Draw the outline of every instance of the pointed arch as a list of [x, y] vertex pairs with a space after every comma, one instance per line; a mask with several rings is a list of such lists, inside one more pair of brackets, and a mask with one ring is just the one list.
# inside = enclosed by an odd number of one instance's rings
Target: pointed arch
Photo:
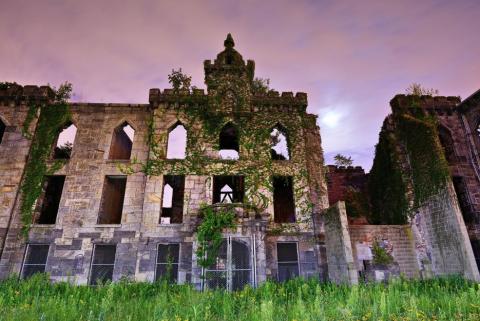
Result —
[[219, 154], [221, 158], [226, 159], [238, 159], [239, 155], [239, 141], [238, 130], [232, 122], [227, 122], [223, 127], [220, 132], [219, 137]]
[[438, 133], [440, 142], [444, 151], [444, 153], [445, 157], [448, 162], [448, 163], [452, 163], [456, 162], [457, 157], [456, 156], [453, 138], [449, 129], [442, 125], [438, 125]]
[[124, 160], [129, 160], [131, 156], [131, 153], [133, 145], [133, 140], [135, 133], [135, 129], [127, 122], [125, 121], [114, 129], [111, 142], [109, 154], [109, 159]]
[[55, 159], [70, 159], [73, 148], [77, 131], [77, 128], [73, 122], [67, 122], [59, 132], [56, 139], [56, 143], [54, 144], [53, 157]]
[[290, 160], [290, 152], [288, 134], [286, 128], [279, 123], [277, 123], [272, 129], [270, 134], [271, 144], [271, 150], [270, 148], [271, 155], [272, 160]]
[[167, 151], [166, 155], [167, 159], [185, 159], [186, 155], [187, 141], [187, 130], [180, 120], [176, 122], [176, 123], [169, 128], [168, 132]]

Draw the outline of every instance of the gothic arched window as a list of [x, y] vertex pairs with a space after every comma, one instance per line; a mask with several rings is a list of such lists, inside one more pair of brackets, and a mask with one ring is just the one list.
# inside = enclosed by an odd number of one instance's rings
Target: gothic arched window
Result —
[[235, 127], [232, 123], [227, 123], [222, 129], [219, 136], [219, 154], [222, 159], [238, 159], [239, 155], [239, 142], [237, 129]]
[[270, 135], [271, 143], [271, 158], [274, 160], [290, 160], [290, 155], [288, 145], [288, 141], [285, 129], [282, 126], [278, 125], [273, 128], [273, 129]]
[[132, 148], [134, 135], [135, 131], [126, 121], [124, 123], [115, 128], [113, 134], [109, 155], [109, 159], [124, 160], [129, 160], [131, 155]]
[[53, 159], [70, 159], [77, 131], [77, 127], [72, 123], [68, 123], [60, 132], [57, 138], [53, 154]]
[[452, 163], [456, 161], [456, 157], [453, 139], [449, 130], [443, 126], [439, 126], [438, 128], [439, 138], [441, 144], [446, 158], [449, 163]]
[[186, 155], [187, 133], [185, 128], [182, 123], [178, 122], [173, 126], [172, 126], [170, 130], [168, 135], [167, 150], [167, 159], [184, 159]]
[[0, 145], [1, 143], [2, 142], [6, 127], [5, 123], [0, 119]]

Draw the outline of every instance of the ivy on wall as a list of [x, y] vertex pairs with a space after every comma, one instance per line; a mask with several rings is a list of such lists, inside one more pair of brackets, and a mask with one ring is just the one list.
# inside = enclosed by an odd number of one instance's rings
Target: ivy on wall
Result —
[[[433, 116], [428, 115], [419, 107], [418, 96], [409, 96], [410, 108], [405, 109], [401, 112], [394, 113], [393, 117], [394, 129], [390, 130], [384, 126], [381, 131], [379, 142], [376, 147], [374, 163], [369, 178], [369, 189], [373, 211], [370, 219], [372, 223], [395, 224], [406, 224], [416, 208], [420, 207], [432, 196], [438, 193], [445, 185], [449, 176], [448, 164], [438, 137], [438, 120]], [[403, 149], [406, 154], [406, 169], [402, 168], [400, 157]], [[411, 199], [407, 196], [410, 191], [413, 195]]]
[[[64, 160], [56, 160], [51, 164], [47, 164], [52, 151], [52, 146], [58, 134], [63, 127], [71, 118], [70, 110], [67, 101], [69, 99], [72, 88], [71, 84], [65, 83], [55, 90], [53, 100], [47, 104], [40, 106], [34, 103], [30, 103], [28, 113], [23, 125], [24, 136], [32, 140], [29, 156], [25, 167], [24, 178], [22, 182], [21, 189], [22, 194], [20, 208], [23, 235], [26, 237], [33, 221], [33, 214], [36, 201], [42, 192], [42, 185], [45, 175], [50, 175], [62, 167]], [[36, 118], [40, 110], [34, 135], [32, 136], [29, 131], [31, 122]]]

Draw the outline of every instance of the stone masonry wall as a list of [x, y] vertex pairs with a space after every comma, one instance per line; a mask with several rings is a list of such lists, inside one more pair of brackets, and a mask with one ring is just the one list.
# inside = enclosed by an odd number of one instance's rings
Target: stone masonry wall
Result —
[[358, 283], [358, 275], [352, 253], [352, 245], [348, 229], [348, 225], [345, 206], [344, 202], [338, 202], [327, 211], [325, 215], [325, 241], [328, 266], [328, 272], [329, 280], [338, 283], [345, 283], [354, 284]]

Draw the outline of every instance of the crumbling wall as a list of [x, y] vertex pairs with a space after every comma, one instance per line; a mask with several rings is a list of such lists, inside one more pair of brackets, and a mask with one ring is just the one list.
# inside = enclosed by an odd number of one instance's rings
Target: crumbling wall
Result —
[[388, 253], [391, 254], [401, 273], [408, 277], [419, 277], [419, 269], [417, 263], [415, 247], [415, 243], [410, 225], [349, 225], [350, 239], [351, 237], [353, 255], [358, 270], [364, 269], [362, 260], [359, 256], [358, 247], [363, 246], [371, 247], [374, 241], [388, 243]]
[[352, 245], [348, 229], [348, 224], [344, 202], [337, 202], [336, 204], [328, 209], [325, 215], [325, 241], [328, 266], [328, 272], [329, 280], [338, 283], [345, 283], [354, 284], [358, 283], [358, 274], [352, 254]]
[[415, 234], [419, 256], [419, 260], [423, 270], [430, 271], [435, 275], [447, 275], [456, 274], [472, 280], [479, 281], [480, 277], [465, 224], [456, 197], [451, 181], [444, 189], [434, 196], [418, 210], [417, 214], [413, 221]]

